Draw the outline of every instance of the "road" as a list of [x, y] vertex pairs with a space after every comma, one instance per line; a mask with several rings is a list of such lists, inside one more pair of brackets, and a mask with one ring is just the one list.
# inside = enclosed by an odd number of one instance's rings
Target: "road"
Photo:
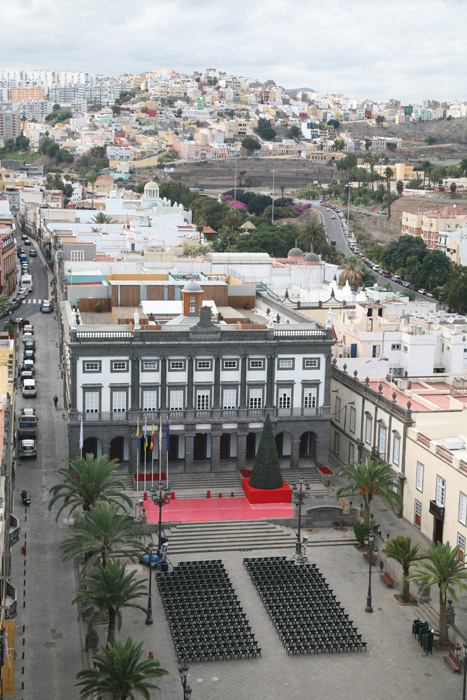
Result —
[[[349, 246], [347, 238], [338, 215], [331, 209], [326, 208], [313, 201], [311, 204], [320, 214], [326, 229], [327, 236], [329, 242], [336, 240], [336, 249], [341, 252], [346, 256], [354, 255]], [[408, 292], [407, 288], [387, 278], [368, 268], [376, 278], [378, 286], [383, 287], [389, 282], [392, 289], [397, 292], [403, 294]], [[436, 300], [430, 298], [417, 292], [414, 292], [416, 300], [436, 303]]]
[[[71, 604], [76, 586], [73, 564], [62, 561], [59, 543], [67, 535], [67, 521], [63, 516], [55, 523], [55, 512], [48, 512], [49, 490], [57, 481], [56, 469], [63, 465], [67, 454], [67, 440], [65, 416], [62, 398], [59, 355], [55, 314], [41, 314], [37, 300], [49, 297], [49, 276], [38, 251], [38, 257], [30, 259], [34, 291], [16, 312], [16, 316], [26, 316], [34, 326], [36, 345], [36, 372], [37, 398], [25, 400], [18, 389], [16, 395], [16, 414], [25, 406], [35, 407], [38, 417], [37, 459], [17, 461], [15, 490], [13, 498], [14, 508], [21, 527], [20, 540], [12, 552], [12, 581], [17, 590], [18, 610], [16, 621], [16, 635], [15, 696], [24, 700], [45, 700], [51, 698], [67, 698], [74, 700], [80, 695], [74, 686], [76, 673], [83, 667], [81, 629], [77, 622], [77, 610]], [[33, 499], [28, 509], [21, 505], [19, 492], [25, 488]], [[60, 396], [58, 411], [53, 408], [53, 394]], [[17, 361], [22, 360], [22, 342], [20, 338]], [[22, 545], [26, 543], [26, 556], [21, 553]]]

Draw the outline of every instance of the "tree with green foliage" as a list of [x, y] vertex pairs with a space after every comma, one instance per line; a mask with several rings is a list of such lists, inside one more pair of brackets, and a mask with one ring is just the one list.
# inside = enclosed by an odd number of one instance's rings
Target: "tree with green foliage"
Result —
[[449, 311], [467, 315], [467, 266], [455, 265], [451, 267], [449, 278], [441, 291], [441, 300], [448, 306]]
[[116, 555], [127, 557], [133, 561], [138, 561], [138, 552], [142, 553], [144, 549], [138, 536], [143, 534], [142, 528], [136, 526], [126, 513], [121, 510], [120, 506], [114, 503], [99, 502], [94, 505], [91, 510], [77, 517], [68, 529], [69, 536], [59, 544], [64, 554], [64, 560], [68, 560], [83, 556], [86, 558], [86, 568], [93, 567], [99, 564], [106, 569], [109, 558]]
[[269, 490], [281, 488], [283, 484], [283, 480], [280, 468], [279, 457], [269, 414], [267, 414], [264, 424], [263, 430], [249, 483], [251, 487], [265, 490]]
[[429, 548], [423, 552], [421, 560], [417, 562], [415, 572], [407, 577], [408, 581], [413, 581], [418, 584], [422, 584], [421, 592], [432, 586], [437, 585], [439, 590], [439, 644], [443, 646], [449, 643], [446, 614], [447, 594], [457, 602], [456, 589], [467, 590], [467, 572], [464, 562], [464, 558], [460, 553], [459, 545], [452, 547], [450, 543], [432, 542]]
[[391, 466], [386, 462], [369, 458], [366, 462], [354, 462], [348, 463], [341, 469], [341, 474], [347, 482], [336, 490], [336, 498], [348, 495], [362, 497], [364, 505], [364, 522], [370, 525], [371, 502], [376, 495], [384, 502], [393, 509], [401, 504], [401, 500], [398, 491], [398, 480]]
[[386, 250], [383, 256], [384, 268], [394, 271], [406, 267], [407, 259], [414, 254], [420, 262], [428, 252], [425, 242], [420, 238], [408, 235], [403, 235], [398, 240], [392, 241]]
[[116, 222], [108, 215], [103, 212], [99, 212], [91, 219], [94, 223], [101, 224], [112, 224]]
[[407, 184], [407, 189], [420, 189], [424, 187], [422, 179], [418, 178], [412, 178]]
[[[379, 157], [375, 152], [375, 154], [368, 152], [364, 154], [364, 162], [369, 164], [370, 168], [370, 179], [372, 192], [374, 189], [374, 178], [373, 180], [374, 172], [374, 167], [379, 161]], [[371, 140], [370, 142], [369, 141], [371, 147]]]
[[92, 172], [88, 174], [87, 178], [88, 184], [89, 182], [92, 186], [92, 209], [94, 209], [94, 185], [98, 178], [98, 174], [96, 171], [92, 171]]
[[361, 285], [363, 274], [362, 265], [359, 259], [355, 256], [350, 256], [345, 258], [339, 275], [338, 282], [340, 286], [344, 286], [348, 280], [351, 289], [356, 290]]
[[258, 122], [258, 126], [256, 127], [255, 132], [263, 139], [269, 141], [273, 141], [276, 136], [276, 131], [272, 127], [269, 120], [265, 118], [260, 118]]
[[241, 146], [246, 150], [251, 157], [252, 153], [261, 149], [261, 145], [259, 141], [251, 136], [246, 136], [242, 141]]
[[413, 283], [418, 287], [427, 288], [430, 292], [437, 287], [442, 287], [448, 280], [451, 274], [452, 264], [447, 256], [440, 250], [434, 249], [429, 251], [417, 265], [410, 264], [410, 257], [407, 262], [407, 270], [410, 271]]
[[402, 195], [404, 188], [404, 184], [402, 180], [398, 180], [396, 184], [397, 191], [399, 196], [403, 196]]
[[124, 643], [117, 641], [114, 647], [106, 647], [95, 654], [92, 659], [93, 668], [81, 670], [77, 675], [77, 685], [80, 689], [80, 699], [85, 700], [89, 698], [110, 696], [114, 700], [138, 700], [142, 696], [146, 700], [150, 700], [152, 691], [161, 689], [151, 681], [168, 675], [168, 671], [160, 667], [160, 663], [155, 659], [142, 658], [144, 653], [143, 643], [135, 644], [130, 636]]
[[397, 143], [393, 142], [387, 142], [386, 144], [386, 148], [390, 151], [394, 151], [397, 150]]
[[365, 139], [365, 150], [368, 151], [371, 149], [372, 141], [369, 139]]
[[299, 243], [308, 251], [315, 252], [327, 242], [326, 229], [322, 222], [316, 218], [313, 218], [301, 229], [298, 238]]
[[0, 313], [4, 314], [7, 313], [11, 306], [11, 303], [8, 297], [4, 295], [0, 295]]
[[386, 185], [387, 195], [387, 219], [390, 220], [391, 216], [391, 189], [390, 185], [393, 174], [392, 168], [388, 167], [385, 170]]
[[122, 621], [121, 610], [125, 608], [129, 608], [145, 612], [145, 608], [135, 601], [143, 597], [147, 592], [146, 581], [135, 581], [136, 571], [128, 571], [126, 566], [122, 561], [110, 560], [105, 568], [101, 566], [94, 568], [91, 573], [81, 580], [81, 587], [77, 590], [73, 603], [81, 605], [80, 615], [91, 612], [88, 625], [88, 631], [108, 618], [108, 627], [107, 646], [115, 646], [115, 631], [120, 630]]
[[301, 131], [299, 127], [295, 125], [293, 125], [289, 130], [289, 138], [296, 140], [300, 139], [301, 135]]
[[355, 537], [362, 548], [365, 542], [365, 537], [367, 537], [371, 531], [371, 526], [363, 521], [359, 519], [354, 522], [354, 531]]
[[450, 185], [451, 198], [455, 198], [456, 194], [457, 186], [455, 182], [452, 182]]
[[340, 126], [340, 123], [338, 119], [333, 119], [335, 118], [328, 120], [327, 124], [337, 130]]
[[294, 247], [297, 234], [297, 228], [291, 225], [279, 226], [274, 225], [269, 222], [264, 222], [258, 226], [248, 237], [242, 237], [237, 243], [232, 245], [231, 252], [265, 252], [273, 257], [286, 258], [289, 250]]
[[85, 456], [67, 460], [67, 466], [58, 470], [58, 474], [63, 478], [62, 483], [53, 486], [50, 490], [52, 497], [48, 506], [49, 511], [60, 500], [64, 500], [55, 518], [58, 519], [63, 510], [68, 508], [70, 515], [76, 507], [88, 512], [96, 503], [104, 501], [108, 503], [126, 504], [132, 507], [133, 503], [130, 497], [125, 492], [125, 484], [123, 478], [116, 474], [116, 468], [119, 460], [114, 459], [109, 461], [107, 454], [97, 458], [92, 454], [88, 452]]
[[400, 535], [388, 541], [383, 550], [384, 554], [388, 557], [395, 560], [402, 566], [403, 574], [401, 597], [404, 601], [409, 601], [409, 583], [407, 579], [409, 575], [410, 568], [413, 564], [421, 559], [421, 555], [419, 551], [421, 544], [419, 543], [412, 546], [411, 537]]
[[428, 145], [432, 145], [436, 143], [437, 141], [436, 137], [430, 135], [425, 139], [425, 143]]
[[382, 126], [384, 124], [385, 120], [385, 119], [384, 115], [377, 115], [375, 119], [376, 123], [378, 126]]

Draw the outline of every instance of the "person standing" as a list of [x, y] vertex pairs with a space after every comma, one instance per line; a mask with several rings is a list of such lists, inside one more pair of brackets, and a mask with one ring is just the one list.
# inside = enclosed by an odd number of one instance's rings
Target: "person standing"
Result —
[[57, 409], [58, 405], [58, 397], [56, 394], [53, 398], [53, 402], [54, 402], [55, 409]]

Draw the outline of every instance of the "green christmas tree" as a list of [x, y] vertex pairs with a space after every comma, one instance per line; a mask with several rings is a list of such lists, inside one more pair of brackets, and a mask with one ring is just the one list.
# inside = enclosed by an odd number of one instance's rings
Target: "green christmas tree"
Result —
[[269, 415], [267, 415], [264, 425], [262, 434], [249, 484], [255, 488], [267, 490], [282, 488], [283, 480], [280, 468], [279, 458]]

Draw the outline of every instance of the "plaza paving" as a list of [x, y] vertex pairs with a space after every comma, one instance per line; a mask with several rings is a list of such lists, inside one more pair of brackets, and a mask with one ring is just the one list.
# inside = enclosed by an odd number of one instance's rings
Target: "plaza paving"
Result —
[[[379, 569], [373, 571], [373, 614], [365, 613], [369, 565], [352, 545], [332, 547], [309, 547], [308, 552], [311, 561], [316, 563], [368, 644], [368, 652], [287, 656], [274, 628], [243, 565], [243, 556], [261, 556], [261, 552], [235, 552], [175, 557], [171, 560], [174, 565], [180, 560], [222, 558], [262, 650], [261, 658], [190, 664], [189, 682], [193, 690], [192, 700], [249, 700], [253, 698], [276, 698], [286, 700], [307, 697], [329, 700], [347, 698], [390, 700], [394, 698], [405, 700], [422, 697], [428, 700], [459, 698], [462, 692], [462, 679], [448, 668], [441, 656], [435, 653], [426, 657], [411, 631], [413, 618], [423, 615], [423, 607], [400, 607], [394, 599], [394, 591], [385, 587], [379, 579]], [[182, 697], [177, 661], [171, 636], [157, 588], [157, 583], [153, 587], [153, 606], [154, 626], [145, 627], [144, 616], [125, 612], [122, 633], [145, 641], [147, 651], [151, 650], [171, 675], [162, 680], [160, 697], [169, 700]], [[310, 538], [334, 538], [334, 531], [321, 530], [310, 533]], [[268, 550], [266, 556], [283, 556], [285, 552]], [[140, 574], [147, 577], [148, 570], [139, 566]]]

